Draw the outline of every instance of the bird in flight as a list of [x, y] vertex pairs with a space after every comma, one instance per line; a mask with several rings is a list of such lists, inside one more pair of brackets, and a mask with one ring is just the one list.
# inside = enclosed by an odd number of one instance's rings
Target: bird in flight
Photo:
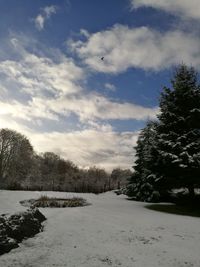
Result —
[[104, 59], [104, 57], [101, 57], [102, 62]]

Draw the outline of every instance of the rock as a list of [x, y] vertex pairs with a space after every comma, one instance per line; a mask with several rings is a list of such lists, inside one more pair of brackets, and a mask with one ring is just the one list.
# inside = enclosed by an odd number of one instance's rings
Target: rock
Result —
[[40, 223], [46, 220], [45, 216], [36, 208], [33, 208], [32, 210], [31, 208], [34, 218], [38, 219], [38, 220]]
[[32, 237], [43, 229], [43, 227], [41, 223], [46, 219], [45, 217], [38, 209], [34, 208], [35, 209], [30, 209], [24, 212], [15, 214], [10, 216], [11, 217], [4, 216], [0, 216], [0, 255], [4, 253], [8, 252], [12, 249], [18, 247], [18, 243], [22, 241], [25, 238]]
[[1, 255], [8, 252], [13, 249], [19, 247], [19, 246], [16, 240], [15, 240], [11, 238], [9, 238], [5, 236], [0, 236], [0, 255]]

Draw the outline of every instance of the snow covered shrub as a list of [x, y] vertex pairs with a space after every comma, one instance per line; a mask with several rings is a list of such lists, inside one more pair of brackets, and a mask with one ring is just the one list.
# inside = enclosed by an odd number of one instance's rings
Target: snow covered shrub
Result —
[[128, 187], [123, 187], [114, 191], [117, 195], [125, 194], [126, 196], [127, 188]]
[[42, 222], [46, 220], [45, 216], [37, 209], [30, 209], [26, 211], [14, 214], [10, 216], [6, 216], [4, 215], [0, 216], [0, 255], [8, 252], [12, 249], [18, 247], [18, 243], [22, 241], [25, 238], [32, 237], [43, 229]]

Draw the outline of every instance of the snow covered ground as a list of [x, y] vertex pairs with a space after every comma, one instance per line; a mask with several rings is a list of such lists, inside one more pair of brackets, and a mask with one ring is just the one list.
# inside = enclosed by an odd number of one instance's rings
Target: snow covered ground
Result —
[[61, 267], [65, 266], [70, 267], [98, 267], [102, 266], [127, 267], [183, 267], [200, 266], [200, 219], [198, 218], [162, 213], [146, 209], [144, 203], [135, 202], [126, 200], [126, 196], [116, 196], [112, 191], [101, 195], [49, 192], [0, 191], [0, 214], [5, 213], [11, 213], [27, 209], [19, 204], [20, 200], [39, 197], [41, 194], [51, 196], [63, 197], [70, 196], [81, 196], [87, 199], [92, 205], [83, 207], [73, 208], [65, 208], [61, 209], [51, 208], [40, 209], [48, 219], [45, 223], [44, 231], [34, 237], [26, 240], [21, 243], [19, 248], [12, 250], [10, 253], [0, 256], [0, 267], [22, 267], [46, 267], [57, 266]]

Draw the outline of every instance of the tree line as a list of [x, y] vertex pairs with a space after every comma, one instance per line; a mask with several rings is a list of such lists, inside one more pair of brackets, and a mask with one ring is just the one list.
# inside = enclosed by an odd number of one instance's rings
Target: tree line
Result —
[[86, 170], [78, 167], [71, 161], [67, 160], [52, 152], [47, 152], [39, 154], [36, 153], [27, 137], [11, 129], [0, 129], [0, 188], [5, 189], [41, 190], [49, 190], [77, 192], [88, 192], [99, 193], [119, 188], [126, 185], [127, 181], [127, 178], [131, 176], [131, 170], [123, 170], [119, 168], [114, 169], [111, 173], [106, 172], [105, 170], [94, 166]]
[[198, 78], [197, 73], [194, 68], [181, 65], [175, 71], [174, 76], [171, 82], [172, 87], [163, 89], [160, 98], [160, 111], [155, 121], [148, 121], [146, 125], [141, 131], [135, 148], [136, 152], [136, 159], [134, 167], [134, 172], [129, 181], [126, 191], [127, 195], [141, 201], [163, 201], [168, 199], [169, 192], [176, 189], [186, 188], [191, 199], [195, 197], [195, 189], [200, 187], [200, 86], [198, 82]]

